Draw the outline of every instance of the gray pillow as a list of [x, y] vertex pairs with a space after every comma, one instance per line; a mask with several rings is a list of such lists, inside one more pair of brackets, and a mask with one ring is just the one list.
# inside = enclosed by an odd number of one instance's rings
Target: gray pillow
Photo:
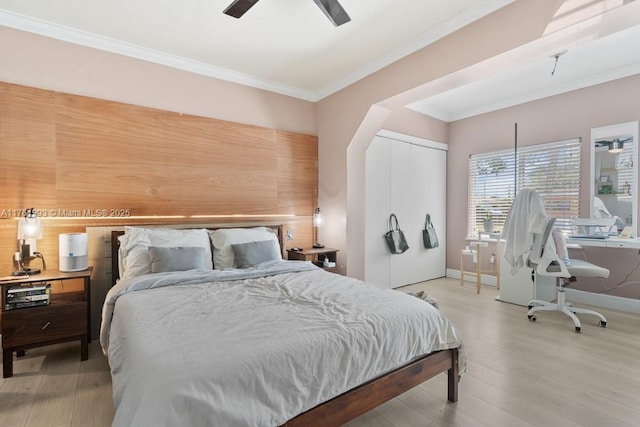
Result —
[[202, 247], [149, 247], [149, 253], [151, 264], [151, 272], [154, 273], [174, 271], [183, 271], [193, 269], [205, 269], [205, 249]]
[[231, 245], [234, 255], [234, 266], [240, 268], [244, 268], [252, 266], [262, 262], [281, 259], [278, 242], [274, 240], [264, 240], [266, 241], [251, 242]]

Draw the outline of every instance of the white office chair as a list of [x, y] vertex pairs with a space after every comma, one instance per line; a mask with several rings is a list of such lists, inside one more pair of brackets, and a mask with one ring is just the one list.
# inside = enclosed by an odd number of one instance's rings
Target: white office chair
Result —
[[[566, 268], [570, 277], [564, 277], [560, 276], [561, 268], [559, 264], [562, 260], [553, 261], [546, 269], [538, 269], [538, 264], [530, 261], [529, 266], [536, 270], [536, 274], [556, 277], [557, 298], [556, 303], [539, 300], [533, 300], [528, 303], [529, 310], [527, 315], [530, 321], [536, 321], [536, 313], [540, 311], [561, 311], [573, 320], [576, 332], [581, 332], [581, 323], [576, 314], [588, 314], [593, 315], [599, 318], [601, 327], [606, 327], [607, 321], [605, 317], [596, 311], [575, 307], [565, 299], [565, 287], [570, 283], [576, 280], [576, 277], [586, 277], [607, 278], [609, 275], [609, 270], [582, 260], [574, 259], [570, 259]], [[539, 258], [543, 258], [543, 252], [545, 248], [549, 248], [548, 241], [551, 237], [553, 228], [555, 223], [555, 218], [549, 219], [542, 235], [538, 234], [534, 236], [534, 243], [532, 250], [540, 250]], [[536, 259], [535, 254], [531, 254], [530, 259]], [[537, 239], [541, 239], [539, 243]]]
[[607, 323], [606, 318], [595, 311], [574, 307], [565, 300], [565, 287], [577, 277], [591, 277], [606, 278], [610, 275], [608, 270], [582, 260], [569, 260], [566, 264], [557, 253], [556, 247], [551, 236], [555, 222], [554, 218], [549, 219], [544, 209], [543, 201], [536, 191], [529, 189], [523, 189], [518, 194], [512, 205], [505, 223], [503, 237], [506, 241], [505, 250], [505, 260], [510, 266], [513, 274], [525, 264], [534, 269], [536, 274], [544, 276], [551, 276], [556, 277], [557, 299], [555, 303], [535, 299], [529, 302], [528, 319], [535, 322], [537, 312], [544, 311], [561, 311], [567, 315], [573, 320], [576, 332], [581, 332], [581, 323], [575, 313], [596, 315], [600, 320], [600, 326], [605, 327]]

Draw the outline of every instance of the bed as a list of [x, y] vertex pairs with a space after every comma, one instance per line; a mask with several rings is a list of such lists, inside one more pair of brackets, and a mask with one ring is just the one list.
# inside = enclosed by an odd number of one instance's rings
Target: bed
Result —
[[[115, 273], [122, 276], [108, 293], [103, 309], [100, 341], [111, 367], [115, 413], [113, 425], [174, 425], [323, 426], [340, 425], [440, 373], [448, 374], [447, 400], [457, 402], [459, 377], [466, 364], [462, 343], [450, 321], [429, 303], [398, 291], [377, 288], [360, 281], [325, 271], [309, 262], [281, 260], [282, 230], [281, 226], [246, 229], [174, 230], [128, 227], [127, 233], [114, 232], [112, 252]], [[141, 259], [144, 266], [132, 274]]]

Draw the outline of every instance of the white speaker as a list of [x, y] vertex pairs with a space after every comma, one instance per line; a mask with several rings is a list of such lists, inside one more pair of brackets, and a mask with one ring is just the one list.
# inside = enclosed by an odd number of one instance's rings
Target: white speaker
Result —
[[87, 233], [64, 233], [59, 235], [59, 270], [62, 272], [67, 272], [82, 271], [88, 269], [88, 238]]

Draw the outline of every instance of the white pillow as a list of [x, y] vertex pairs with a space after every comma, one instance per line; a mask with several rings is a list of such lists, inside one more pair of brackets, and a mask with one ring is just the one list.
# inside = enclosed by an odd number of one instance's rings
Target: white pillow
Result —
[[231, 245], [245, 243], [271, 240], [275, 240], [279, 247], [279, 243], [276, 235], [268, 227], [258, 227], [256, 228], [242, 228], [220, 229], [209, 232], [211, 240], [213, 244], [213, 263], [215, 269], [234, 268], [234, 253]]
[[151, 262], [149, 254], [149, 247], [144, 245], [139, 245], [130, 250], [126, 256], [121, 255], [120, 272], [120, 279], [125, 279], [151, 273]]
[[182, 229], [160, 228], [126, 226], [124, 235], [119, 237], [120, 243], [119, 251], [121, 263], [120, 279], [123, 279], [151, 273], [151, 260], [148, 252], [150, 247], [202, 247], [205, 251], [205, 268], [213, 269], [212, 253], [208, 230], [204, 229]]

